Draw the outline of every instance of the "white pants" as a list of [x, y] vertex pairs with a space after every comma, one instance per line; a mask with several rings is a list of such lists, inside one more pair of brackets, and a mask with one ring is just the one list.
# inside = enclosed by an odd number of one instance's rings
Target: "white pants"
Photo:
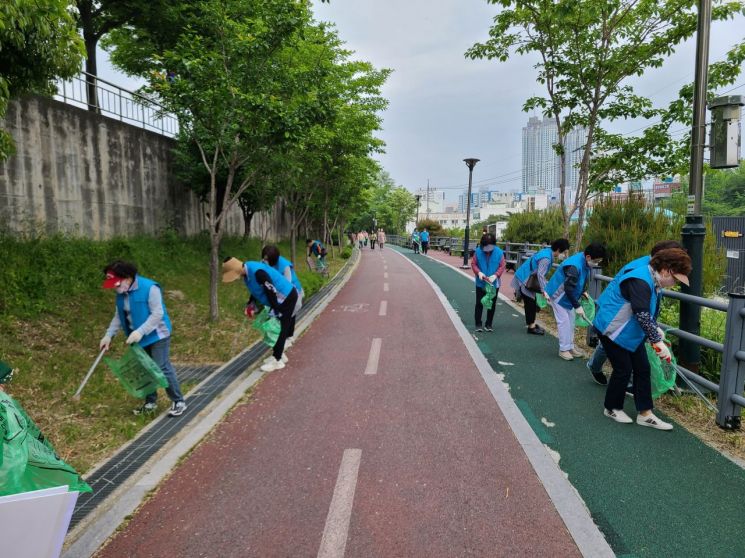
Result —
[[571, 351], [574, 347], [574, 339], [575, 327], [574, 322], [575, 318], [573, 309], [569, 310], [562, 306], [557, 302], [551, 301], [551, 305], [554, 313], [558, 331], [559, 341], [559, 351]]

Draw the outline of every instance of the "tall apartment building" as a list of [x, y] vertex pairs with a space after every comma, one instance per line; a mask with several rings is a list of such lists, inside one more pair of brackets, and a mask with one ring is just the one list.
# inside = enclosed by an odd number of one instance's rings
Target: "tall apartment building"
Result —
[[[554, 147], [558, 140], [558, 130], [554, 119], [547, 117], [541, 119], [537, 117], [530, 117], [527, 126], [522, 129], [522, 192], [531, 195], [546, 195], [550, 198], [558, 196], [560, 186], [561, 168], [559, 155], [555, 152]], [[565, 152], [567, 153], [565, 175], [568, 199], [570, 191], [576, 190], [579, 177], [578, 165], [581, 160], [583, 147], [586, 141], [587, 133], [584, 128], [576, 128], [564, 137]]]

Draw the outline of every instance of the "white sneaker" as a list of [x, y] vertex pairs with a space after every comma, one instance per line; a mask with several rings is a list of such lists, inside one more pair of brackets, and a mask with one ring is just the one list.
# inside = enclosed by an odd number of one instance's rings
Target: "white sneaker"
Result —
[[285, 367], [285, 363], [280, 360], [278, 361], [272, 358], [273, 362], [266, 363], [261, 366], [261, 370], [265, 372], [270, 372], [281, 369]]
[[575, 348], [573, 348], [569, 351], [572, 356], [576, 358], [583, 357], [584, 355], [585, 354]]
[[629, 424], [634, 422], [624, 411], [619, 409], [610, 411], [608, 409], [604, 409], [604, 415], [620, 423], [625, 424]]
[[648, 414], [650, 415], [644, 416], [638, 414], [636, 418], [636, 423], [639, 425], [667, 431], [673, 429], [673, 425], [662, 420], [657, 417], [652, 413]]
[[[277, 360], [272, 356], [270, 356], [265, 359], [264, 364], [267, 364], [275, 362]], [[281, 358], [281, 361], [286, 364], [288, 361], [288, 357], [284, 353]]]
[[564, 360], [569, 361], [573, 361], [574, 357], [570, 351], [559, 351], [558, 356]]

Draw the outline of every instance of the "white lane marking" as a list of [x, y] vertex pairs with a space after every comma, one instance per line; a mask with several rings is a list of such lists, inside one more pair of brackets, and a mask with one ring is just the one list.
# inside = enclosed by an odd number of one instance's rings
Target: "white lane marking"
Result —
[[318, 554], [318, 558], [343, 558], [345, 551], [355, 492], [362, 451], [361, 449], [346, 449], [344, 452], [327, 518], [321, 543]]
[[379, 312], [379, 316], [386, 316], [387, 314], [387, 302], [386, 300], [382, 300], [380, 304]]
[[514, 363], [501, 361], [498, 361], [498, 364], [504, 366], [514, 366]]
[[382, 338], [373, 338], [367, 364], [364, 375], [373, 375], [377, 373], [378, 366], [380, 355], [382, 343]]
[[384, 274], [384, 278], [387, 279], [388, 279], [389, 276], [388, 272], [385, 272]]
[[389, 283], [387, 282], [385, 282], [383, 286], [384, 293], [389, 291]]
[[384, 265], [384, 271], [387, 271], [388, 270], [388, 266], [386, 265]]

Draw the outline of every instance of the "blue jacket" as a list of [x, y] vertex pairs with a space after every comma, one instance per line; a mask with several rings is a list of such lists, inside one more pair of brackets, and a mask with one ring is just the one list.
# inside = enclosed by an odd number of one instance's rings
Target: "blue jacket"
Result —
[[316, 256], [320, 256], [323, 248], [323, 244], [319, 241], [317, 240], [313, 240], [310, 249], [311, 254], [315, 255]]
[[249, 292], [264, 306], [269, 307], [270, 305], [262, 286], [257, 281], [255, 275], [258, 270], [264, 270], [269, 276], [270, 280], [278, 292], [285, 297], [289, 295], [294, 287], [291, 282], [287, 281], [285, 277], [269, 265], [262, 262], [249, 261], [244, 264], [247, 272], [246, 276], [244, 280]]
[[277, 264], [274, 268], [281, 274], [284, 276], [284, 273], [287, 267], [290, 267], [291, 271], [292, 284], [297, 289], [298, 293], [302, 293], [303, 289], [301, 284], [296, 273], [293, 265], [290, 261], [280, 255]]
[[563, 262], [555, 272], [549, 281], [546, 287], [546, 291], [553, 301], [565, 308], [571, 310], [573, 306], [565, 294], [564, 290], [565, 274], [565, 267], [572, 266], [578, 269], [579, 273], [578, 286], [580, 293], [584, 290], [584, 286], [590, 270], [588, 266], [583, 252], [580, 252], [568, 258]]
[[515, 273], [515, 277], [523, 284], [527, 281], [529, 277], [538, 267], [539, 260], [545, 259], [549, 259], [549, 272], [553, 261], [553, 253], [550, 247], [548, 247], [540, 250], [530, 258], [522, 263], [522, 264]]
[[[482, 250], [481, 246], [478, 246], [475, 251], [474, 256], [481, 272], [488, 277], [495, 274], [503, 257], [503, 252], [497, 245], [489, 256]], [[482, 280], [477, 276], [475, 279], [475, 285], [479, 288], [485, 288], [486, 282]], [[498, 277], [494, 284], [497, 289], [501, 285]]]
[[[161, 288], [159, 284], [152, 280], [138, 274], [135, 279], [137, 283], [137, 288], [129, 291], [126, 295], [129, 300], [129, 310], [133, 328], [131, 327], [125, 313], [124, 306], [125, 294], [116, 294], [116, 307], [121, 325], [127, 337], [136, 329], [143, 325], [151, 315], [148, 303], [149, 294], [152, 287]], [[142, 338], [138, 345], [144, 348], [160, 340], [156, 329]], [[163, 301], [163, 320], [168, 329], [169, 333], [172, 331], [172, 325]]]
[[650, 314], [655, 316], [659, 307], [661, 298], [660, 291], [656, 286], [652, 277], [651, 269], [648, 265], [639, 267], [629, 272], [618, 280], [609, 284], [597, 301], [599, 308], [593, 324], [598, 331], [625, 349], [633, 352], [644, 342], [646, 335], [633, 314], [630, 302], [621, 295], [621, 284], [631, 278], [644, 280], [649, 286], [652, 294], [650, 302]]
[[429, 242], [430, 234], [428, 231], [422, 231], [420, 234], [420, 238], [422, 242]]

